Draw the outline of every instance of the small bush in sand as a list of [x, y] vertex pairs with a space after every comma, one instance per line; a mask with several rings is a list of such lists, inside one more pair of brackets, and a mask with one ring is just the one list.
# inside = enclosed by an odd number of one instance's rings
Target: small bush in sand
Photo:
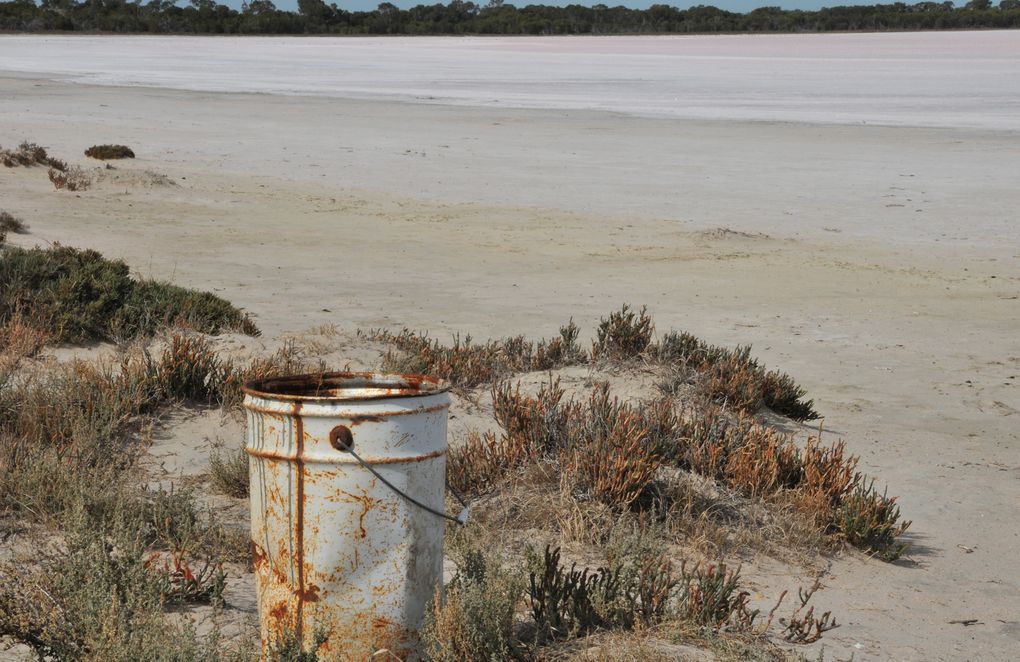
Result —
[[886, 561], [892, 561], [901, 557], [910, 546], [897, 540], [909, 527], [912, 522], [900, 520], [900, 514], [895, 497], [889, 497], [884, 493], [880, 493], [875, 489], [873, 480], [866, 482], [862, 479], [849, 494], [842, 499], [837, 507], [834, 518], [836, 527], [849, 543], [867, 551]]
[[0, 233], [7, 233], [24, 234], [28, 232], [28, 226], [20, 219], [5, 211], [0, 211]]
[[127, 146], [115, 144], [104, 144], [102, 145], [95, 145], [85, 150], [85, 156], [100, 160], [112, 160], [130, 158], [136, 158], [133, 150]]
[[462, 562], [457, 574], [445, 590], [445, 600], [438, 593], [427, 612], [422, 634], [422, 639], [427, 657], [431, 662], [471, 662], [515, 659], [514, 653], [523, 648], [515, 635], [515, 614], [524, 586], [520, 573], [506, 567], [493, 555], [486, 555], [476, 550], [469, 550]]
[[210, 457], [210, 470], [214, 488], [220, 493], [237, 498], [246, 498], [249, 494], [249, 458], [243, 447], [224, 454], [218, 451], [212, 453]]
[[54, 170], [61, 172], [67, 169], [67, 165], [63, 161], [50, 157], [44, 148], [34, 143], [23, 142], [15, 149], [5, 149], [0, 146], [0, 163], [7, 167], [29, 167], [37, 165], [47, 166]]
[[91, 187], [92, 183], [92, 177], [88, 172], [77, 166], [71, 166], [61, 170], [54, 168], [50, 168], [47, 173], [51, 182], [57, 190], [80, 191], [84, 191]]
[[226, 368], [204, 336], [175, 334], [171, 335], [160, 359], [152, 364], [152, 380], [164, 399], [183, 400], [207, 404], [216, 402], [226, 375]]
[[671, 377], [662, 385], [665, 392], [674, 392], [682, 385], [689, 384], [710, 399], [746, 413], [754, 413], [763, 405], [782, 415], [801, 421], [820, 418], [811, 401], [804, 399], [805, 392], [790, 376], [775, 370], [767, 371], [751, 355], [750, 345], [728, 349], [708, 344], [694, 336], [684, 332], [668, 332], [650, 352], [656, 359], [671, 370]]
[[648, 443], [649, 433], [640, 416], [634, 409], [610, 397], [607, 387], [596, 389], [587, 403], [562, 402], [563, 392], [557, 382], [549, 382], [535, 398], [527, 396], [505, 384], [493, 388], [494, 414], [503, 431], [502, 435], [471, 436], [466, 445], [450, 453], [449, 462], [450, 482], [457, 490], [475, 494], [492, 488], [513, 475], [516, 470], [530, 463], [542, 460], [555, 460], [562, 471], [562, 478], [570, 491], [582, 499], [594, 499], [615, 508], [626, 508], [646, 487], [659, 464], [654, 444]]
[[79, 342], [93, 340], [129, 338], [151, 334], [164, 325], [179, 324], [201, 332], [216, 333], [231, 331], [257, 335], [258, 330], [249, 317], [224, 300], [214, 295], [151, 281], [137, 281], [130, 277], [128, 266], [119, 260], [107, 260], [97, 251], [76, 249], [55, 244], [51, 247], [27, 249], [8, 247], [0, 264], [0, 325], [19, 311], [42, 324], [56, 342]]
[[600, 358], [627, 359], [638, 357], [650, 346], [654, 327], [645, 307], [635, 312], [625, 303], [620, 311], [614, 312], [600, 321], [592, 352], [593, 356]]
[[567, 447], [563, 449], [560, 460], [564, 478], [570, 486], [573, 493], [586, 498], [592, 498], [614, 508], [627, 509], [649, 485], [660, 463], [654, 444], [649, 441], [650, 434], [639, 412], [609, 395], [608, 383], [594, 389], [586, 408], [573, 408], [569, 422]]

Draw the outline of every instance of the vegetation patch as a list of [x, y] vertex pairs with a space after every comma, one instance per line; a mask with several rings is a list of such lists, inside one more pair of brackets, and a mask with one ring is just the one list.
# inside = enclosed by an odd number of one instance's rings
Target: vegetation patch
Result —
[[0, 326], [18, 315], [29, 317], [48, 330], [54, 342], [72, 342], [132, 338], [151, 334], [164, 326], [179, 325], [207, 333], [236, 332], [257, 336], [258, 329], [248, 316], [224, 300], [209, 293], [191, 290], [153, 281], [137, 281], [130, 276], [128, 266], [120, 260], [108, 260], [95, 251], [55, 245], [49, 248], [31, 248], [7, 247], [0, 263]]
[[665, 371], [662, 389], [669, 394], [690, 386], [709, 399], [745, 413], [755, 413], [763, 406], [798, 421], [813, 420], [819, 417], [805, 391], [792, 377], [776, 370], [768, 370], [752, 357], [750, 346], [731, 349], [715, 346], [685, 332], [669, 331], [658, 342], [654, 341], [654, 322], [644, 306], [636, 311], [626, 304], [601, 320], [590, 353], [578, 346], [579, 329], [572, 321], [560, 328], [560, 337], [535, 343], [520, 336], [478, 344], [469, 337], [455, 336], [451, 346], [405, 329], [399, 333], [377, 330], [364, 335], [369, 339], [390, 343], [396, 349], [387, 354], [383, 368], [397, 372], [424, 372], [446, 379], [456, 386], [469, 387], [497, 381], [517, 373], [554, 369], [570, 365], [594, 365], [600, 361], [623, 362], [640, 359]]
[[135, 154], [131, 148], [125, 145], [113, 144], [104, 144], [102, 145], [94, 145], [85, 150], [84, 154], [88, 157], [100, 160], [113, 160], [129, 158], [135, 158]]
[[22, 142], [16, 149], [5, 149], [0, 146], [0, 163], [9, 168], [18, 167], [30, 167], [38, 165], [48, 167], [61, 173], [67, 169], [67, 164], [60, 160], [49, 156], [46, 149], [34, 143]]
[[9, 233], [24, 234], [28, 232], [28, 226], [19, 218], [5, 211], [0, 211], [0, 236]]
[[564, 401], [564, 393], [557, 382], [550, 382], [532, 397], [505, 383], [492, 388], [493, 408], [502, 434], [470, 434], [466, 444], [450, 452], [448, 463], [449, 483], [462, 493], [475, 496], [503, 488], [533, 465], [543, 464], [574, 503], [598, 502], [617, 512], [643, 511], [651, 514], [667, 512], [671, 506], [662, 499], [670, 493], [676, 470], [701, 475], [749, 498], [784, 507], [791, 504], [822, 533], [835, 536], [889, 561], [899, 557], [907, 548], [896, 540], [910, 525], [900, 520], [894, 500], [879, 494], [856, 469], [858, 458], [846, 454], [844, 442], [822, 447], [818, 437], [810, 438], [803, 450], [789, 436], [769, 426], [746, 417], [731, 417], [723, 408], [711, 404], [679, 410], [666, 400], [638, 408], [610, 396], [608, 384], [597, 385], [586, 402]]
[[74, 192], [87, 190], [92, 184], [92, 176], [85, 170], [77, 166], [69, 166], [64, 169], [50, 168], [48, 171], [48, 177], [56, 190], [65, 190]]
[[548, 370], [584, 362], [587, 356], [577, 343], [579, 329], [572, 321], [560, 328], [559, 337], [534, 343], [521, 336], [489, 341], [483, 344], [473, 343], [471, 336], [455, 337], [452, 347], [406, 329], [396, 334], [383, 330], [376, 330], [363, 335], [369, 339], [392, 344], [399, 352], [389, 352], [382, 363], [385, 370], [402, 373], [426, 373], [437, 376], [459, 386], [468, 387], [491, 382], [514, 373], [538, 370]]

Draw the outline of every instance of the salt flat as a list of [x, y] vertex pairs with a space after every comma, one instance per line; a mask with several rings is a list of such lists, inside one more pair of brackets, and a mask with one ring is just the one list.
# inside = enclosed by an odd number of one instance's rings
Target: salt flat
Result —
[[[214, 291], [251, 311], [270, 338], [318, 325], [411, 327], [446, 333], [551, 335], [571, 315], [584, 329], [624, 301], [648, 304], [661, 330], [680, 327], [720, 344], [754, 343], [755, 354], [789, 372], [810, 391], [832, 432], [899, 498], [915, 549], [907, 562], [891, 565], [849, 554], [832, 560], [817, 600], [844, 624], [824, 638], [828, 655], [865, 660], [1012, 660], [1020, 641], [1019, 523], [1020, 295], [1019, 32], [621, 39], [270, 39], [0, 36], [0, 146], [33, 139], [68, 161], [89, 165], [80, 153], [93, 143], [129, 143], [140, 157], [81, 195], [54, 191], [42, 171], [0, 170], [0, 207], [26, 219], [33, 234], [9, 238], [25, 244], [61, 241], [125, 259], [139, 273]], [[804, 582], [782, 569], [752, 577], [767, 594]], [[169, 174], [175, 186], [152, 186], [144, 170]], [[950, 624], [975, 617], [981, 625]]]
[[139, 85], [191, 90], [395, 99], [498, 107], [592, 110], [675, 118], [1020, 129], [1020, 34], [1016, 31], [981, 32], [627, 37], [499, 37], [373, 38], [0, 36], [1, 70], [51, 75], [78, 82], [113, 85]]

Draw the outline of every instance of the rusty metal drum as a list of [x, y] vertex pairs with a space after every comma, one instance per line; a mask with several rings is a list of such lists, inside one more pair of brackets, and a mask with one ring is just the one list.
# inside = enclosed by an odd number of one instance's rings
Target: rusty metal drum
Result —
[[444, 504], [449, 397], [443, 382], [426, 376], [361, 373], [328, 373], [265, 379], [244, 385], [247, 420], [246, 451], [249, 455], [252, 549], [263, 650], [296, 637], [305, 651], [316, 650], [323, 660], [414, 660], [420, 657], [418, 633], [427, 605], [441, 582], [444, 522], [440, 515]]

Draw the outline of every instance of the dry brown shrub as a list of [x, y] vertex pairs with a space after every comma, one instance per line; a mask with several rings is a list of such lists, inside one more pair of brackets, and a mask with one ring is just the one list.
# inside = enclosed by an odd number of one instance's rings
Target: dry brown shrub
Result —
[[56, 189], [60, 190], [62, 189], [70, 191], [83, 191], [88, 189], [92, 183], [92, 179], [90, 174], [78, 166], [72, 166], [62, 170], [55, 168], [50, 168], [47, 174]]
[[14, 369], [22, 359], [34, 356], [45, 344], [50, 337], [44, 325], [37, 323], [18, 312], [0, 326], [0, 374], [4, 374]]
[[624, 304], [619, 311], [611, 313], [608, 317], [601, 320], [592, 349], [592, 356], [597, 358], [623, 360], [638, 357], [650, 346], [654, 327], [652, 320], [644, 306], [637, 312], [630, 309], [629, 305]]
[[0, 163], [7, 167], [30, 167], [36, 165], [43, 165], [48, 166], [58, 171], [66, 170], [66, 164], [62, 161], [49, 156], [43, 147], [26, 141], [21, 143], [16, 149], [6, 149], [0, 148]]
[[783, 434], [765, 425], [744, 423], [741, 430], [742, 444], [730, 450], [725, 470], [727, 484], [751, 497], [765, 497], [782, 489], [796, 486], [800, 478], [801, 470], [797, 447]]
[[627, 509], [648, 485], [660, 464], [660, 459], [639, 414], [617, 400], [609, 401], [608, 388], [602, 388], [593, 393], [586, 418], [579, 423], [588, 429], [580, 430], [561, 458], [565, 479], [572, 487], [572, 491], [579, 492], [612, 507]]
[[820, 523], [825, 522], [842, 500], [856, 485], [861, 479], [861, 475], [856, 471], [858, 460], [857, 456], [847, 456], [845, 452], [845, 442], [841, 440], [828, 447], [821, 447], [819, 437], [811, 437], [807, 442], [801, 456], [801, 463], [803, 467], [803, 479], [801, 485], [801, 491], [805, 499], [804, 504]]
[[710, 399], [739, 411], [751, 413], [755, 412], [762, 406], [762, 388], [756, 365], [750, 365], [739, 352], [724, 358], [704, 362], [698, 369], [699, 377], [696, 383], [699, 389]]

